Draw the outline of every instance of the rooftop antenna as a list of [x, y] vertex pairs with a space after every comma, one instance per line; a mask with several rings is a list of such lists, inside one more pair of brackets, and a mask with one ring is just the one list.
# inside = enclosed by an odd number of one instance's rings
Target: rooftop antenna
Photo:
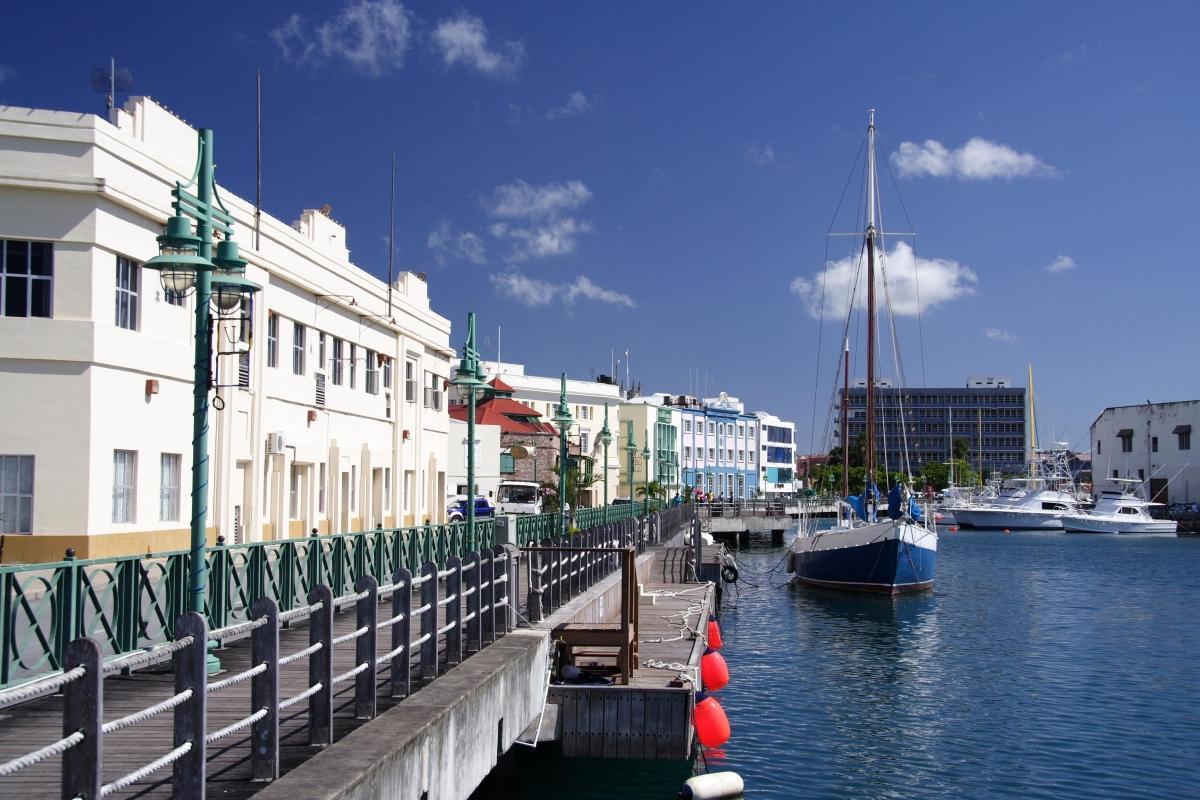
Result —
[[118, 68], [115, 63], [115, 58], [110, 58], [110, 65], [94, 67], [91, 71], [90, 80], [93, 90], [106, 95], [106, 111], [110, 118], [116, 102], [116, 95], [117, 91], [126, 92], [132, 87], [133, 78], [130, 70], [124, 67]]
[[388, 273], [388, 285], [387, 294], [388, 318], [392, 317], [392, 290], [394, 278], [393, 271], [394, 239], [395, 172], [396, 156], [393, 150], [391, 161], [390, 196], [389, 204]]
[[261, 250], [260, 238], [261, 232], [262, 186], [262, 128], [261, 105], [261, 69], [257, 69], [256, 74], [256, 185], [255, 208], [255, 233], [254, 244], [255, 250]]

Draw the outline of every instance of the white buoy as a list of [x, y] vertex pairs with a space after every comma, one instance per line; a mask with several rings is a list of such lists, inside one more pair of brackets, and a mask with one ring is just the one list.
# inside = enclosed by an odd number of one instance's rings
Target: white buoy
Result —
[[680, 792], [680, 796], [686, 800], [720, 800], [724, 798], [732, 798], [741, 796], [744, 792], [744, 784], [742, 779], [737, 773], [730, 771], [724, 771], [694, 776], [686, 781], [683, 788]]

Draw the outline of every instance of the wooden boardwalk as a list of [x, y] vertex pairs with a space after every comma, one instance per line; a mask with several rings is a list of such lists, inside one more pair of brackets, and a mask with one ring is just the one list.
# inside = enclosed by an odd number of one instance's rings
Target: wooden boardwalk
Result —
[[[107, 783], [133, 771], [173, 749], [172, 714], [168, 711], [136, 725], [103, 736], [103, 781]], [[0, 764], [62, 737], [62, 695], [53, 695], [0, 711]], [[103, 717], [106, 722], [135, 712], [172, 696], [174, 679], [170, 660], [129, 675], [113, 674], [104, 680]], [[237, 799], [249, 797], [266, 784], [251, 782], [249, 729], [208, 745], [207, 796]], [[55, 757], [0, 780], [0, 798], [59, 798], [61, 758]], [[280, 724], [281, 776], [320, 750], [308, 745], [308, 700], [283, 711]], [[216, 731], [251, 714], [249, 680], [208, 695], [208, 731]], [[368, 721], [354, 719], [354, 680], [350, 680], [335, 687], [333, 728], [335, 742]], [[170, 798], [172, 770], [169, 766], [109, 798]], [[251, 668], [250, 638], [230, 642], [217, 652], [224, 673], [210, 677], [210, 683]], [[280, 669], [279, 695], [281, 702], [309, 688], [307, 657]], [[279, 631], [279, 652], [282, 657], [309, 646], [309, 622], [304, 618]], [[334, 647], [333, 675], [341, 674], [356, 667], [355, 644], [351, 640]], [[379, 665], [378, 715], [404, 700], [390, 697], [390, 664]], [[334, 614], [334, 637], [356, 630], [355, 605], [350, 604]], [[425, 684], [418, 676], [419, 659], [411, 658], [413, 692]], [[380, 602], [379, 619], [391, 616], [391, 595]], [[440, 608], [437, 626], [445, 625], [445, 608]], [[420, 606], [419, 593], [413, 593], [413, 607]], [[439, 662], [444, 668], [445, 649], [439, 651]], [[525, 584], [524, 565], [518, 587]], [[389, 640], [382, 630], [381, 647]], [[413, 638], [419, 637], [419, 629], [414, 625]]]

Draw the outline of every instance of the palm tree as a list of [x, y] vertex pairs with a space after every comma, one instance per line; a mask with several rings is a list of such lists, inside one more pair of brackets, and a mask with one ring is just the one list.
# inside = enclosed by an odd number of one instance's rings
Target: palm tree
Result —
[[[649, 497], [652, 499], [665, 499], [667, 492], [667, 487], [661, 482], [656, 480], [649, 483]], [[647, 496], [647, 486], [644, 484], [637, 487], [636, 492], [637, 496], [645, 500]]]

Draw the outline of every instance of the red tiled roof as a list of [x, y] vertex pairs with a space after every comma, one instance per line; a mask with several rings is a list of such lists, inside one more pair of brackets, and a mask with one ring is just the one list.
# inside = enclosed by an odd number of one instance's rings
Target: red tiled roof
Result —
[[[516, 433], [557, 435], [555, 428], [551, 424], [540, 422], [526, 422], [512, 417], [532, 417], [540, 419], [538, 412], [529, 407], [509, 398], [493, 398], [479, 403], [476, 409], [476, 424], [498, 425], [503, 433]], [[463, 404], [451, 404], [448, 409], [449, 416], [455, 420], [465, 421], [467, 417], [467, 406]]]
[[515, 390], [510, 386], [501, 380], [499, 376], [498, 376], [488, 383], [495, 390], [500, 392], [513, 393]]

